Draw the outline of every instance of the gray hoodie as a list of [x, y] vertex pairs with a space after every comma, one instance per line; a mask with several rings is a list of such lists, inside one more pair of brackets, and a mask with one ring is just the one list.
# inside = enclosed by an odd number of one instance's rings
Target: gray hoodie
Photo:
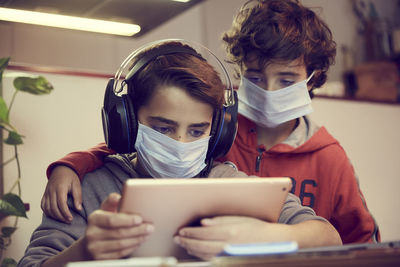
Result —
[[[64, 223], [43, 215], [42, 222], [33, 233], [29, 244], [24, 255], [17, 265], [22, 267], [32, 266], [39, 266], [49, 258], [56, 255], [68, 247], [82, 236], [85, 232], [88, 217], [91, 213], [99, 208], [102, 202], [110, 193], [114, 192], [121, 193], [122, 187], [125, 181], [129, 178], [139, 178], [143, 177], [133, 167], [131, 160], [135, 158], [136, 154], [129, 155], [118, 155], [108, 156], [105, 160], [104, 166], [86, 175], [82, 182], [82, 210], [78, 211], [74, 207], [71, 196], [67, 201], [73, 217], [71, 224]], [[279, 223], [294, 224], [308, 220], [326, 220], [317, 216], [311, 208], [301, 206], [299, 199], [290, 193], [285, 203], [278, 221]], [[220, 164], [216, 163], [213, 167], [209, 175], [210, 178], [225, 177], [248, 177], [245, 173], [237, 171], [234, 166], [227, 164]]]

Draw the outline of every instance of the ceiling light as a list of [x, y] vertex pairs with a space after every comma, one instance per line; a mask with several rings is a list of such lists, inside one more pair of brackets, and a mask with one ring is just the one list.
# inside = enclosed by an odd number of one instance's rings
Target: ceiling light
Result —
[[69, 16], [39, 12], [5, 8], [0, 8], [0, 20], [32, 24], [78, 30], [126, 36], [131, 36], [139, 32], [141, 28], [139, 25], [109, 21], [85, 18]]
[[177, 2], [181, 2], [185, 3], [191, 1], [189, 0], [171, 0]]

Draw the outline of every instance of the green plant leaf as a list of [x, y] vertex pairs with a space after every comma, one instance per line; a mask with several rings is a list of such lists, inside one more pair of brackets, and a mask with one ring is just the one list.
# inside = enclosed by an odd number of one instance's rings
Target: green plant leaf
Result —
[[19, 217], [23, 217], [27, 218], [27, 217], [24, 204], [20, 197], [18, 195], [11, 193], [6, 193], [0, 200], [0, 212], [5, 213], [3, 214], [11, 215]]
[[15, 267], [17, 266], [17, 262], [14, 259], [10, 258], [5, 258], [2, 262], [1, 267]]
[[1, 73], [7, 68], [9, 60], [10, 60], [10, 57], [6, 57], [4, 58], [0, 58], [0, 73]]
[[47, 79], [42, 76], [34, 77], [36, 78], [29, 77], [25, 77], [21, 76], [14, 79], [14, 86], [17, 90], [25, 92], [36, 95], [50, 94], [53, 89], [53, 87], [47, 80]]
[[0, 122], [8, 124], [9, 123], [8, 116], [8, 111], [9, 113], [8, 107], [3, 98], [3, 97], [0, 96]]
[[10, 131], [8, 135], [7, 139], [4, 140], [5, 143], [11, 145], [18, 145], [23, 144], [23, 140], [21, 139], [25, 136], [23, 136], [14, 131]]
[[7, 226], [3, 227], [1, 229], [2, 236], [6, 238], [10, 237], [15, 231], [18, 228], [14, 227], [10, 227]]

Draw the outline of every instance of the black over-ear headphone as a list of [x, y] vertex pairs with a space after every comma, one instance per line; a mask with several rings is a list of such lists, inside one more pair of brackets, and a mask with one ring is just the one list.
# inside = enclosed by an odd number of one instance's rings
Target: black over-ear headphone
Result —
[[[107, 85], [104, 100], [104, 105], [102, 109], [102, 118], [105, 141], [108, 147], [118, 153], [130, 153], [135, 152], [135, 144], [138, 128], [138, 122], [130, 96], [127, 94], [116, 95], [122, 91], [125, 85], [129, 86], [129, 81], [135, 77], [146, 65], [155, 60], [160, 56], [181, 53], [193, 55], [204, 60], [201, 56], [189, 48], [184, 46], [180, 47], [175, 46], [158, 48], [151, 51], [138, 59], [128, 74], [122, 82], [120, 90], [116, 90], [122, 71], [137, 54], [155, 43], [153, 42], [133, 52], [121, 65], [114, 78], [110, 79]], [[227, 81], [227, 90], [225, 96], [225, 103], [222, 109], [214, 111], [213, 120], [210, 133], [211, 137], [206, 158], [206, 162], [224, 156], [229, 150], [232, 145], [236, 135], [237, 129], [237, 115], [238, 107], [237, 94], [233, 89], [228, 74], [222, 64], [214, 54], [210, 50], [206, 49], [215, 58], [222, 68]], [[166, 41], [159, 41], [156, 43], [162, 43]], [[181, 42], [184, 40], [172, 40]]]

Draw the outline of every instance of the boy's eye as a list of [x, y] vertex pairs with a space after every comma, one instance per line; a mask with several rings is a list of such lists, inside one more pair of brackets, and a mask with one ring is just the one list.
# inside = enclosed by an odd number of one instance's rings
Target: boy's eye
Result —
[[280, 89], [293, 85], [295, 82], [295, 81], [287, 79], [280, 79], [279, 84], [280, 82]]
[[205, 131], [201, 130], [192, 129], [190, 130], [189, 131], [189, 135], [196, 138], [201, 137], [203, 134], [204, 136]]
[[252, 83], [259, 84], [263, 82], [263, 78], [259, 77], [251, 76], [253, 77], [246, 77], [248, 80], [252, 82]]
[[171, 127], [157, 126], [152, 126], [153, 129], [163, 134], [167, 135], [173, 132], [173, 129]]

